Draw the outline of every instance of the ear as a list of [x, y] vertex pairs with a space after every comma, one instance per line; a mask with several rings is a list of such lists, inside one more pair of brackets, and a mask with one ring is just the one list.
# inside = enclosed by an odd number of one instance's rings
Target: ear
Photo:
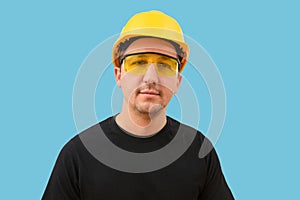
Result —
[[182, 75], [180, 74], [178, 74], [176, 86], [176, 88], [173, 92], [174, 94], [177, 93], [178, 90], [180, 86], [182, 79]]
[[114, 74], [117, 86], [120, 88], [121, 86], [121, 68], [119, 67], [115, 67], [114, 70]]

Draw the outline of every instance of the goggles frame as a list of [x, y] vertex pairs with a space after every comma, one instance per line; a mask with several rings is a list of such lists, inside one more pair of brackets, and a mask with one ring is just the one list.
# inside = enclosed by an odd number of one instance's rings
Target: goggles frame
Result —
[[175, 57], [164, 54], [163, 53], [153, 52], [149, 51], [151, 52], [139, 52], [123, 55], [120, 59], [120, 63], [122, 64], [125, 58], [129, 56], [136, 55], [149, 54], [153, 54], [165, 56], [173, 59], [177, 61], [178, 65], [177, 68], [178, 66], [178, 73], [180, 73], [181, 67], [181, 63], [179, 59], [180, 58], [175, 58]]

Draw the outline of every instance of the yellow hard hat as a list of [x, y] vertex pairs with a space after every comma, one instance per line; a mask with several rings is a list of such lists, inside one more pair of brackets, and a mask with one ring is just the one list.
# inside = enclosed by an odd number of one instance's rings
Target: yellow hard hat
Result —
[[120, 46], [131, 38], [142, 37], [152, 37], [164, 39], [172, 42], [178, 45], [181, 50], [176, 52], [181, 54], [177, 56], [179, 56], [181, 64], [180, 68], [180, 72], [182, 71], [187, 61], [189, 53], [188, 45], [184, 41], [184, 37], [180, 26], [176, 20], [169, 16], [159, 11], [151, 10], [153, 11], [139, 13], [130, 18], [126, 25], [123, 28], [118, 39], [115, 43], [113, 47], [113, 53], [112, 58], [113, 62], [116, 67], [120, 67], [121, 63], [120, 62], [120, 57], [122, 57], [125, 50]]

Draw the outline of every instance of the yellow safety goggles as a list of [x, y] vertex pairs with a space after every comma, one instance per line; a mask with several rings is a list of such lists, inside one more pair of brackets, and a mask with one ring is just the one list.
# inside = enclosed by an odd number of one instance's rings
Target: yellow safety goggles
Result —
[[147, 71], [150, 64], [154, 63], [156, 68], [156, 72], [161, 76], [173, 76], [177, 74], [180, 66], [180, 63], [178, 59], [169, 56], [164, 54], [154, 53], [133, 53], [135, 54], [130, 54], [125, 56], [121, 61], [125, 62], [124, 63], [124, 68], [126, 72], [138, 75], [144, 75]]

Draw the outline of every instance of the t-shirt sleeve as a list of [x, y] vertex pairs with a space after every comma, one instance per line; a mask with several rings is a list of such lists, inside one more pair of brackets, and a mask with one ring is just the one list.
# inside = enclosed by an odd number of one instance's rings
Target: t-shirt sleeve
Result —
[[222, 171], [219, 159], [215, 150], [211, 145], [211, 150], [209, 154], [205, 157], [207, 169], [207, 174], [204, 188], [200, 195], [199, 200], [234, 200], [234, 198], [227, 184], [223, 174]]
[[76, 152], [72, 140], [66, 144], [63, 148], [59, 154], [47, 185], [44, 193], [42, 197], [42, 200], [80, 200], [80, 193], [78, 181], [78, 168], [76, 156]]

